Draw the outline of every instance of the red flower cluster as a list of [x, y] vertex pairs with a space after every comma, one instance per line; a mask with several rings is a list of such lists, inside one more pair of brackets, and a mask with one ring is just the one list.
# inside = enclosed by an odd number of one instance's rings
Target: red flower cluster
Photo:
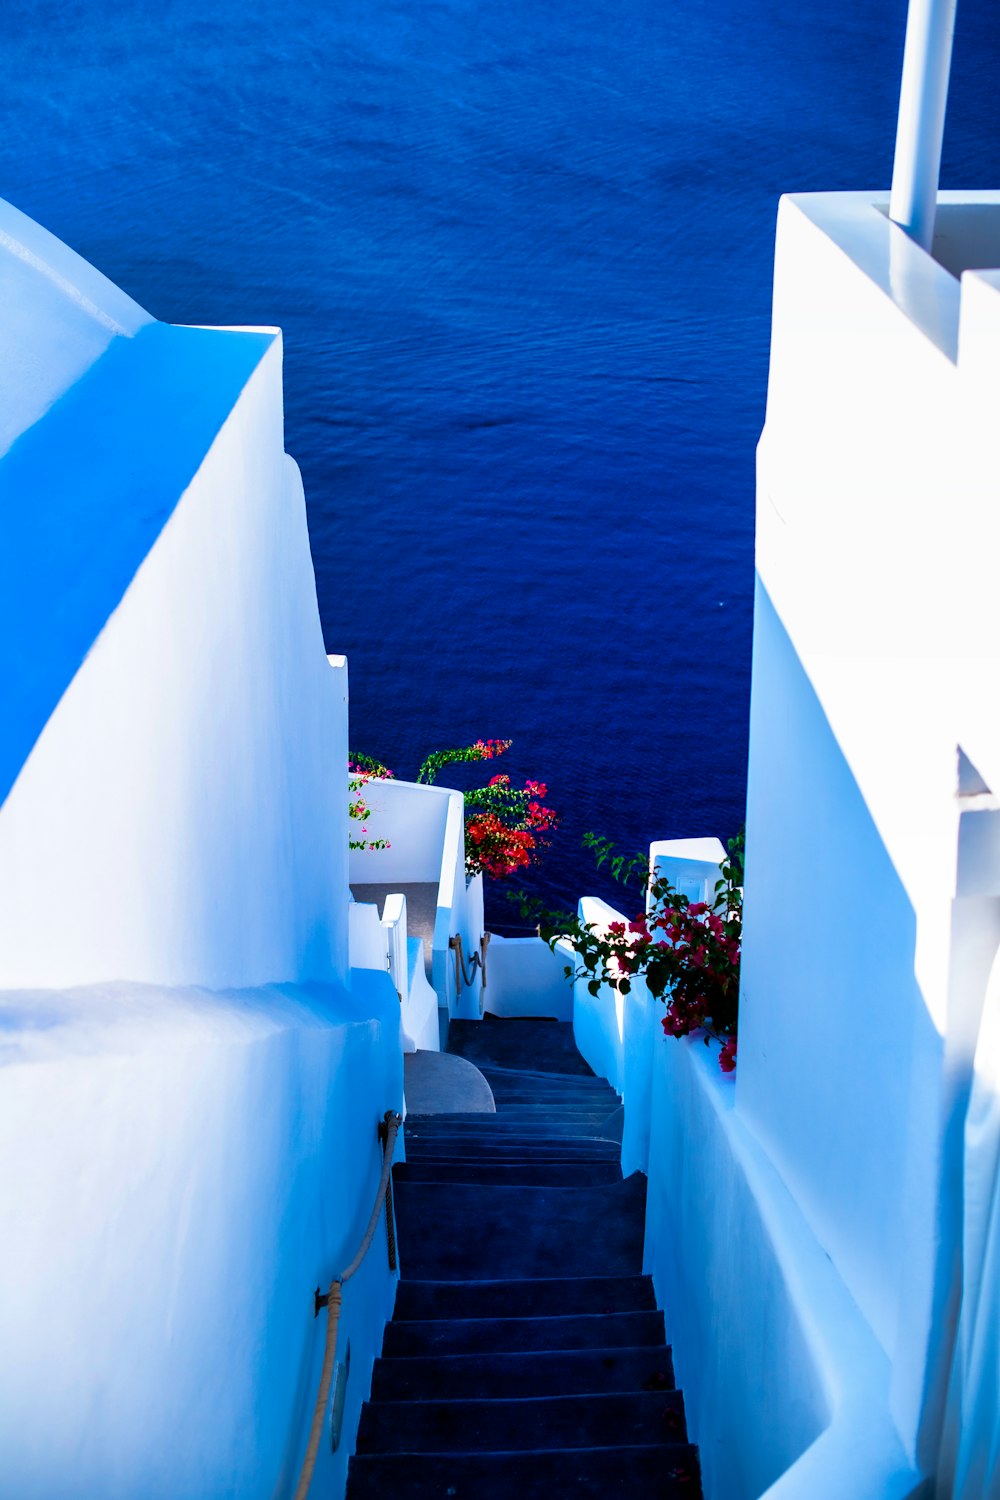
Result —
[[480, 753], [473, 758], [488, 760], [496, 757], [506, 752], [512, 745], [512, 740], [480, 740], [475, 741], [471, 749]]
[[603, 925], [568, 913], [549, 913], [539, 929], [551, 946], [563, 940], [573, 948], [578, 963], [565, 969], [567, 977], [584, 981], [595, 998], [606, 984], [627, 997], [635, 978], [641, 978], [650, 996], [664, 1003], [663, 1031], [671, 1038], [699, 1033], [720, 1043], [719, 1065], [723, 1072], [732, 1073], [736, 1066], [740, 963], [741, 955], [744, 838], [742, 831], [728, 842], [728, 857], [722, 862], [712, 901], [691, 902], [664, 877], [650, 870], [644, 857], [613, 856], [612, 841], [590, 834], [585, 841], [597, 851], [598, 866], [610, 859], [612, 877], [623, 881], [639, 868], [644, 869], [649, 908], [627, 923], [617, 919]]
[[[466, 868], [469, 875], [484, 873], [495, 879], [500, 879], [535, 862], [538, 849], [548, 844], [547, 834], [557, 825], [556, 813], [540, 801], [548, 792], [545, 784], [527, 780], [523, 788], [514, 787], [507, 773], [499, 773], [491, 778], [486, 787], [466, 791]], [[491, 742], [485, 744], [506, 746], [509, 742]]]
[[479, 813], [466, 824], [466, 833], [472, 847], [467, 850], [467, 867], [471, 873], [481, 871], [498, 880], [532, 863], [532, 852], [536, 846], [536, 839], [529, 829], [508, 827], [494, 812]]

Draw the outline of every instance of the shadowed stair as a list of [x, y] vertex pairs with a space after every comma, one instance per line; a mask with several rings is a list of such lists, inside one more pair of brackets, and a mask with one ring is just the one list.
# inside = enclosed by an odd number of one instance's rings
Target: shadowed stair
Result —
[[408, 1115], [405, 1132], [407, 1161], [393, 1170], [402, 1278], [350, 1465], [347, 1500], [519, 1500], [648, 1495], [658, 1500], [696, 1500], [701, 1494], [696, 1450], [687, 1443], [683, 1409], [649, 1278], [641, 1275], [646, 1178], [622, 1179], [619, 1162], [620, 1114], [614, 1090], [591, 1074], [573, 1044], [572, 1028], [554, 1021], [486, 1019], [482, 1022], [451, 1022], [448, 1047], [480, 1068], [494, 1092], [496, 1115]]

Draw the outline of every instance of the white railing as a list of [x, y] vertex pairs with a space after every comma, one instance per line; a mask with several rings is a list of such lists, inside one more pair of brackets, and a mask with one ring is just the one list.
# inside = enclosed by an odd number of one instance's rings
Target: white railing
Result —
[[[451, 939], [459, 935], [467, 962], [479, 949], [484, 930], [482, 876], [467, 881], [465, 871], [464, 800], [461, 792], [444, 787], [392, 780], [369, 782], [364, 795], [373, 812], [369, 820], [370, 837], [389, 839], [390, 848], [376, 851], [352, 851], [350, 863], [351, 884], [378, 885], [387, 891], [386, 901], [399, 899], [391, 893], [411, 885], [434, 889], [433, 927], [429, 937], [432, 985], [439, 1005], [450, 1017], [477, 1018], [482, 1014], [482, 983], [477, 969], [469, 986], [462, 980]], [[428, 1038], [418, 1042], [419, 1047], [435, 1047], [421, 1018], [418, 1030]], [[396, 938], [399, 951], [410, 951], [414, 938]], [[360, 934], [365, 919], [356, 918]], [[386, 905], [385, 914], [399, 910]], [[411, 911], [408, 927], [414, 925]]]
[[404, 1051], [438, 1050], [439, 1037], [437, 996], [426, 978], [423, 961], [423, 946], [420, 938], [408, 938], [406, 898], [401, 892], [386, 895], [381, 920], [376, 903], [362, 902], [349, 903], [351, 968], [386, 971], [390, 974], [401, 1004], [402, 1038]]
[[451, 790], [441, 857], [441, 871], [433, 942], [432, 971], [433, 983], [441, 1004], [447, 1009], [450, 1018], [477, 1019], [482, 1015], [482, 978], [478, 970], [471, 975], [472, 984], [467, 985], [461, 975], [461, 962], [452, 945], [452, 938], [461, 937], [464, 954], [468, 957], [479, 951], [484, 925], [482, 877], [478, 875], [467, 881], [465, 866], [464, 821], [464, 800], [460, 792]]

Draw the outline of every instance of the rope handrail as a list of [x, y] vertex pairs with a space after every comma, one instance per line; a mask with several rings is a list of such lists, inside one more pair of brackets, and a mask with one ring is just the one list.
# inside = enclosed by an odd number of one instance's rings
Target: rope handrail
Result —
[[293, 1500], [306, 1500], [312, 1480], [321, 1439], [325, 1412], [333, 1377], [343, 1284], [357, 1272], [371, 1244], [384, 1204], [390, 1270], [396, 1270], [395, 1238], [392, 1216], [391, 1174], [396, 1137], [402, 1124], [402, 1117], [397, 1111], [388, 1110], [379, 1126], [379, 1135], [384, 1151], [382, 1170], [371, 1216], [357, 1253], [347, 1267], [331, 1281], [327, 1294], [321, 1295], [317, 1287], [315, 1299], [315, 1312], [317, 1316], [324, 1305], [329, 1309], [322, 1372], [305, 1456]]
[[467, 988], [472, 989], [477, 968], [481, 973], [481, 988], [486, 989], [486, 956], [491, 934], [485, 931], [481, 936], [479, 944], [479, 952], [472, 954], [469, 963], [471, 974], [467, 971], [461, 934], [456, 932], [449, 940], [449, 947], [455, 952], [456, 970], [456, 996], [460, 996], [463, 978]]

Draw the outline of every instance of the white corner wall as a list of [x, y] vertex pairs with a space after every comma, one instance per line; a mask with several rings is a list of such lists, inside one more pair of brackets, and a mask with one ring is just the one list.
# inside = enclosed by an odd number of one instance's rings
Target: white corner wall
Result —
[[564, 972], [573, 955], [553, 950], [540, 937], [508, 938], [492, 933], [487, 956], [487, 983], [483, 994], [485, 1011], [498, 1016], [534, 1016], [552, 1018], [567, 1023], [573, 1016], [573, 987]]
[[[313, 1293], [353, 1256], [371, 1208], [382, 1161], [375, 1129], [383, 1111], [403, 1104], [398, 1001], [386, 976], [356, 975], [352, 994], [328, 985], [225, 992], [126, 985], [0, 995], [0, 1196], [3, 1224], [0, 1240], [0, 1491], [19, 1500], [177, 1500], [181, 1496], [270, 1500], [291, 1493], [319, 1380], [326, 1318], [313, 1316]], [[343, 1444], [335, 1457], [323, 1442], [314, 1493], [342, 1494], [348, 1453], [394, 1294], [383, 1232], [345, 1292], [339, 1349], [352, 1348]]]
[[330, 669], [322, 643], [299, 472], [283, 450], [280, 339], [276, 339], [257, 367], [191, 484], [48, 722], [0, 812], [0, 987], [52, 987], [121, 979], [166, 985], [253, 986], [276, 980], [346, 980], [347, 821], [342, 768], [346, 760], [346, 672]]
[[365, 788], [365, 800], [372, 810], [367, 822], [368, 838], [389, 838], [390, 848], [382, 850], [351, 850], [350, 855], [350, 878], [353, 883], [378, 883], [397, 889], [408, 883], [439, 883], [442, 877], [442, 862], [450, 799], [454, 794], [447, 787], [427, 786], [394, 779], [370, 781]]

